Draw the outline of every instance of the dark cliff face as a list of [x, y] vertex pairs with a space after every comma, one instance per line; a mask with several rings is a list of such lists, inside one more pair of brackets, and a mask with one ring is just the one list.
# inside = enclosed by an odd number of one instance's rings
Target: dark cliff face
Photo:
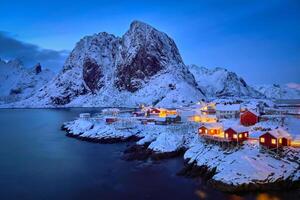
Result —
[[84, 61], [83, 66], [83, 79], [86, 85], [91, 92], [94, 93], [103, 87], [104, 83], [102, 79], [103, 78], [103, 74], [101, 70], [102, 68], [96, 61], [90, 58], [86, 58]]
[[165, 34], [142, 22], [134, 21], [130, 26], [129, 31], [123, 36], [122, 41], [122, 49], [121, 54], [123, 62], [119, 63], [117, 66], [116, 72], [117, 78], [115, 82], [115, 86], [120, 90], [126, 90], [132, 92], [134, 92], [141, 88], [144, 83], [159, 72], [164, 69], [166, 69], [166, 66], [170, 64], [183, 64], [181, 57], [174, 41]]
[[42, 68], [39, 62], [35, 67], [35, 73], [37, 74], [41, 73], [42, 69]]
[[159, 58], [156, 57], [152, 55], [148, 52], [147, 51], [146, 47], [142, 47], [129, 63], [120, 64], [117, 69], [117, 75], [118, 79], [115, 83], [116, 87], [120, 90], [124, 89], [133, 92], [137, 91], [142, 85], [145, 80], [154, 75], [162, 69], [163, 69], [163, 65], [160, 63]]

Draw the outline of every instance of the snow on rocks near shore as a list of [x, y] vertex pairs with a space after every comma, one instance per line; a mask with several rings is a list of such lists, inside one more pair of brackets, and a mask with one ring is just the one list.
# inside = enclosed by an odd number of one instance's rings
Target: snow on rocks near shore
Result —
[[200, 139], [193, 143], [191, 148], [186, 151], [183, 158], [187, 159], [189, 164], [195, 163], [198, 166], [204, 166], [208, 168], [208, 171], [215, 171], [215, 173], [212, 177], [212, 181], [215, 182], [222, 183], [222, 189], [231, 191], [236, 190], [241, 190], [241, 186], [246, 187], [251, 185], [257, 188], [262, 185], [275, 184], [276, 182], [287, 181], [299, 181], [300, 173], [300, 162], [299, 164], [300, 151], [295, 149], [285, 149], [281, 157], [277, 157], [267, 152], [262, 152], [257, 143], [246, 142], [243, 146], [236, 148], [224, 149], [217, 145], [209, 144], [205, 143]]
[[[194, 166], [205, 170], [196, 174], [196, 176], [203, 175], [208, 176], [210, 180], [217, 188], [227, 191], [238, 191], [268, 189], [275, 186], [279, 187], [293, 185], [293, 183], [299, 183], [300, 175], [300, 150], [293, 148], [287, 148], [282, 151], [280, 156], [267, 152], [263, 152], [256, 141], [249, 141], [240, 146], [229, 146], [217, 144], [210, 144], [201, 138], [196, 134], [197, 128], [197, 124], [193, 123], [184, 123], [173, 125], [158, 125], [150, 124], [144, 125], [136, 121], [132, 122], [129, 126], [125, 127], [123, 122], [106, 124], [104, 119], [80, 119], [65, 123], [63, 127], [68, 133], [68, 135], [84, 140], [108, 143], [123, 141], [135, 140], [137, 145], [128, 152], [135, 154], [129, 156], [128, 160], [153, 158], [154, 159], [159, 159], [182, 155], [185, 149], [184, 159], [188, 161], [187, 166]], [[193, 173], [196, 171], [190, 168]]]

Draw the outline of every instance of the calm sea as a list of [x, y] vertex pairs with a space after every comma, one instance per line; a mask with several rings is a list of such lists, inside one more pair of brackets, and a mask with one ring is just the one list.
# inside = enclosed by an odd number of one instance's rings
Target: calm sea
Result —
[[149, 161], [125, 161], [121, 159], [122, 152], [128, 144], [98, 144], [85, 142], [66, 137], [60, 129], [61, 124], [66, 121], [71, 120], [81, 112], [91, 111], [98, 112], [94, 109], [1, 109], [0, 115], [0, 200], [7, 200], [14, 199], [18, 200], [35, 199], [39, 200], [56, 199], [73, 199], [159, 199], [252, 199], [270, 197], [288, 198], [295, 199], [297, 192], [286, 192], [282, 191], [278, 194], [250, 194], [239, 196], [220, 192], [208, 186], [200, 179], [192, 179], [176, 176], [177, 172], [182, 168], [183, 162], [182, 158], [170, 159], [157, 162]]

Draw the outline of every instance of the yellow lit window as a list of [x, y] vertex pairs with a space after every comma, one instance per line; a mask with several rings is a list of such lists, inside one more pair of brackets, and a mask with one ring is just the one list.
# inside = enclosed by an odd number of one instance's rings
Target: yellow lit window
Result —
[[237, 135], [235, 133], [233, 136], [234, 139], [237, 139]]
[[271, 143], [274, 144], [276, 144], [276, 139], [271, 139]]
[[265, 142], [265, 138], [261, 137], [260, 140], [261, 143], [264, 143]]
[[239, 138], [242, 138], [242, 134], [239, 134]]
[[205, 133], [207, 134], [207, 129], [205, 129]]
[[244, 133], [244, 136], [247, 137], [247, 133]]
[[279, 139], [279, 144], [282, 144], [282, 138]]
[[212, 134], [214, 130], [210, 130], [210, 131]]
[[228, 134], [226, 132], [225, 137], [228, 138]]

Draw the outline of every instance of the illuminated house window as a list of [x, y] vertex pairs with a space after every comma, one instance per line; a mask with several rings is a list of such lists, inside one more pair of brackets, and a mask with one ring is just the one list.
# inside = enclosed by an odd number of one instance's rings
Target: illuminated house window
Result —
[[226, 132], [225, 137], [228, 138], [228, 134]]
[[274, 144], [276, 144], [276, 139], [271, 139], [271, 143]]
[[242, 138], [242, 134], [239, 134], [239, 138]]
[[205, 133], [207, 134], [207, 129], [205, 129]]
[[235, 133], [233, 136], [234, 139], [237, 139], [237, 135]]
[[244, 136], [247, 137], [247, 133], [244, 133]]
[[211, 133], [213, 133], [213, 130], [210, 130]]
[[282, 139], [280, 138], [279, 140], [279, 144], [282, 144]]
[[261, 137], [260, 140], [261, 143], [264, 143], [265, 142], [265, 138]]

